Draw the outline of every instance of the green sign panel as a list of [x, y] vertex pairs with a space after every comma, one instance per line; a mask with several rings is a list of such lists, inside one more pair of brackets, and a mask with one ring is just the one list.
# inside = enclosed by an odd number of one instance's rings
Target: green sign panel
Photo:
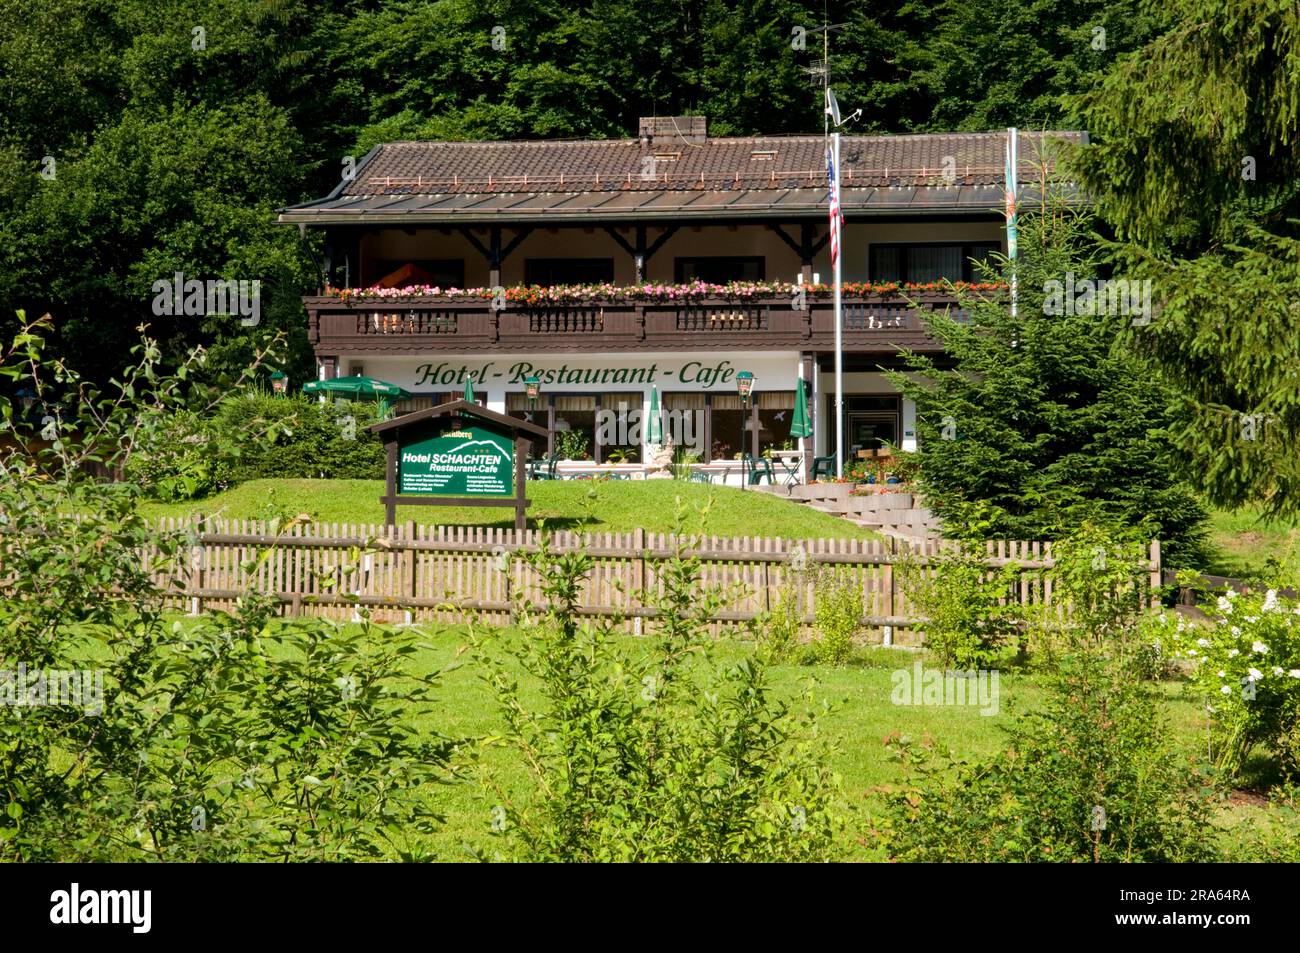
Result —
[[456, 496], [493, 496], [510, 495], [513, 491], [514, 469], [513, 438], [475, 425], [458, 429], [448, 429], [436, 436], [399, 447], [398, 466], [398, 492], [402, 494], [422, 494]]

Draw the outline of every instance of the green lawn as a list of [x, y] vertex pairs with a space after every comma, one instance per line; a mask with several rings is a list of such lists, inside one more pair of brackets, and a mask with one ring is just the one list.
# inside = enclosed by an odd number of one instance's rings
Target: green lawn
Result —
[[[852, 523], [771, 494], [750, 490], [666, 480], [658, 481], [541, 481], [528, 483], [530, 528], [544, 520], [551, 529], [582, 529], [594, 532], [628, 532], [639, 526], [650, 532], [668, 532], [674, 529], [675, 498], [680, 497], [688, 512], [684, 529], [690, 533], [797, 538], [872, 538], [875, 534]], [[231, 519], [267, 519], [305, 514], [320, 522], [383, 523], [385, 510], [378, 500], [384, 490], [382, 480], [263, 479], [250, 481], [206, 499], [176, 504], [146, 503], [140, 509], [147, 518], [220, 514]], [[513, 526], [513, 509], [440, 507], [399, 508], [399, 520], [413, 519], [422, 524], [466, 524], [503, 527]]]
[[1210, 515], [1209, 532], [1211, 559], [1205, 570], [1212, 574], [1240, 578], [1263, 570], [1269, 557], [1282, 557], [1291, 544], [1300, 552], [1300, 519], [1264, 522], [1258, 509], [1251, 508], [1238, 511], [1213, 510]]

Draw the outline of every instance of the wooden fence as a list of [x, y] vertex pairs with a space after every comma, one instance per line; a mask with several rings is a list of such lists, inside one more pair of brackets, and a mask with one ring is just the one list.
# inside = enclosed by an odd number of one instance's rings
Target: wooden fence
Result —
[[[229, 608], [250, 589], [276, 597], [287, 614], [308, 614], [347, 619], [364, 605], [378, 622], [461, 621], [470, 613], [491, 625], [512, 622], [521, 597], [539, 605], [543, 600], [537, 574], [520, 555], [538, 549], [539, 531], [459, 526], [296, 524], [283, 528], [255, 521], [208, 521], [202, 524], [164, 520], [161, 529], [189, 537], [188, 562], [182, 567], [160, 565], [157, 554], [148, 554], [156, 580], [172, 594], [168, 602], [196, 613], [207, 608]], [[729, 598], [713, 620], [719, 630], [751, 622], [787, 599], [796, 597], [804, 625], [812, 625], [816, 602], [816, 577], [831, 566], [852, 576], [862, 593], [865, 625], [877, 630], [878, 640], [914, 642], [916, 620], [894, 568], [909, 557], [929, 573], [940, 543], [933, 541], [694, 536], [682, 538], [639, 530], [628, 533], [549, 532], [552, 552], [584, 550], [594, 563], [583, 588], [582, 615], [621, 617], [635, 630], [656, 613], [640, 596], [661, 591], [660, 564], [677, 554], [679, 542], [701, 560], [703, 584], [724, 589]], [[1051, 543], [1010, 541], [986, 544], [990, 570], [1013, 562], [1020, 568], [1007, 600], [1065, 611], [1053, 598]], [[1147, 569], [1152, 594], [1160, 587], [1160, 543], [1152, 541]]]

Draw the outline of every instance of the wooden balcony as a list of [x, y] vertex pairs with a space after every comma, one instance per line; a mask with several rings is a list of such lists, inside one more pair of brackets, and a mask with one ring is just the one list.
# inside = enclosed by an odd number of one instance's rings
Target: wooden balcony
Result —
[[[309, 318], [309, 338], [317, 353], [466, 351], [533, 352], [711, 349], [831, 349], [834, 344], [834, 316], [831, 298], [809, 295], [804, 309], [792, 309], [790, 297], [751, 298], [742, 302], [714, 299], [671, 302], [596, 300], [567, 304], [525, 305], [514, 301], [495, 311], [490, 300], [442, 296], [342, 299], [328, 295], [303, 298]], [[889, 353], [901, 348], [937, 352], [939, 346], [925, 334], [909, 299], [926, 308], [956, 308], [956, 299], [947, 292], [915, 291], [889, 295], [843, 297], [843, 339], [846, 350]]]

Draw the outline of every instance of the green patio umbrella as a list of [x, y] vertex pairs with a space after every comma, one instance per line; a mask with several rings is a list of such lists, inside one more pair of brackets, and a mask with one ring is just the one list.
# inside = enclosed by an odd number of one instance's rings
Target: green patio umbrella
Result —
[[646, 435], [647, 444], [657, 445], [663, 443], [663, 433], [661, 417], [660, 404], [656, 386], [652, 386], [652, 391], [650, 400], [649, 419]]
[[791, 438], [804, 438], [812, 435], [812, 425], [808, 409], [804, 382], [801, 378], [797, 383], [795, 404], [791, 422], [790, 433]]
[[474, 402], [475, 399], [473, 385], [472, 377], [466, 377], [463, 399], [468, 402]]
[[350, 376], [322, 380], [305, 382], [302, 387], [303, 393], [324, 396], [328, 395], [346, 397], [353, 400], [363, 400], [372, 399], [378, 402], [379, 417], [386, 416], [390, 402], [410, 399], [412, 395], [400, 386], [365, 376]]

